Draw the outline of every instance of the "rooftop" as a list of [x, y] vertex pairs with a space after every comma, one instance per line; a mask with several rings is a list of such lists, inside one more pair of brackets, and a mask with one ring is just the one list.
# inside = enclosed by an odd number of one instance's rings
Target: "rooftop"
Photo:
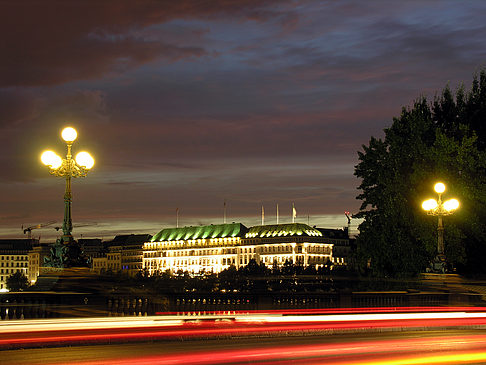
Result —
[[37, 240], [29, 239], [0, 239], [0, 251], [27, 251], [32, 249], [34, 245], [39, 242]]
[[171, 228], [163, 229], [153, 237], [151, 241], [155, 242], [166, 241], [190, 240], [201, 239], [221, 238], [230, 237], [243, 237], [248, 230], [248, 228], [239, 223], [232, 223], [230, 224], [211, 225], [203, 226], [192, 226], [177, 228]]
[[148, 241], [152, 238], [152, 236], [148, 234], [131, 234], [127, 235], [118, 235], [112, 240], [107, 242], [108, 246], [122, 246], [131, 245], [142, 244]]
[[322, 233], [317, 229], [305, 224], [299, 223], [291, 223], [287, 224], [269, 225], [258, 226], [254, 226], [250, 228], [246, 234], [245, 238], [261, 237], [259, 238], [268, 237], [296, 236], [310, 236], [308, 237], [322, 236]]

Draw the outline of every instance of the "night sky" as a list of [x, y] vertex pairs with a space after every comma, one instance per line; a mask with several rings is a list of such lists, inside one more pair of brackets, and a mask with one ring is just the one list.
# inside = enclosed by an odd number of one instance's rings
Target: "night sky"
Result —
[[[273, 224], [278, 202], [281, 223], [289, 222], [293, 201], [298, 214], [297, 221], [330, 228], [346, 226], [345, 210], [357, 213], [360, 203], [356, 198], [359, 181], [353, 174], [358, 150], [373, 136], [381, 137], [394, 116], [421, 95], [432, 97], [448, 83], [454, 90], [462, 83], [469, 87], [474, 74], [486, 65], [486, 1], [259, 1], [255, 0], [167, 1], [0, 1], [0, 237], [24, 238], [21, 227], [55, 220], [62, 224], [64, 180], [50, 175], [38, 158], [45, 148], [66, 154], [59, 132], [68, 124], [79, 131], [74, 151], [88, 150], [97, 161], [87, 178], [73, 180], [73, 218], [75, 238], [86, 237], [112, 238], [115, 234], [155, 232], [176, 225], [176, 208], [180, 209], [180, 225], [215, 224], [223, 223], [223, 205], [226, 200], [228, 220], [250, 225], [261, 224], [261, 205], [265, 207], [265, 223]], [[33, 236], [48, 239], [58, 234], [52, 227], [33, 231]]]

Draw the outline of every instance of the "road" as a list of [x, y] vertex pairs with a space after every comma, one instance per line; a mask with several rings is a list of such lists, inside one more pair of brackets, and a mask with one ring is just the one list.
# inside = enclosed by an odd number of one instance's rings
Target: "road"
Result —
[[379, 333], [341, 334], [313, 336], [298, 336], [243, 338], [176, 340], [91, 346], [81, 346], [27, 349], [21, 350], [5, 350], [0, 353], [2, 363], [31, 365], [38, 364], [103, 365], [148, 364], [242, 364], [263, 362], [267, 364], [275, 363], [282, 364], [359, 364], [363, 365], [374, 364], [484, 364], [486, 360], [486, 335], [483, 330], [451, 330], [449, 331], [414, 331]]
[[433, 308], [381, 308], [369, 309], [309, 310], [282, 312], [265, 312], [218, 314], [214, 313], [195, 316], [180, 316], [172, 315], [144, 317], [46, 320], [26, 321], [4, 321], [0, 323], [0, 362], [7, 364], [69, 364], [73, 365], [116, 364], [244, 364], [248, 363], [283, 364], [361, 364], [486, 364], [486, 308], [462, 307]]

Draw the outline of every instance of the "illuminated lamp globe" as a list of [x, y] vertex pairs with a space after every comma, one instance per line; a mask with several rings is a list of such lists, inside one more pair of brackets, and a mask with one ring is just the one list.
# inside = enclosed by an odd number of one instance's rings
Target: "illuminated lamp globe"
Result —
[[64, 141], [69, 142], [73, 142], [77, 137], [77, 133], [75, 129], [71, 127], [68, 127], [63, 129], [61, 135]]
[[422, 207], [425, 211], [429, 211], [434, 209], [436, 208], [438, 204], [436, 200], [434, 199], [428, 199], [422, 203]]
[[46, 165], [46, 166], [50, 166], [51, 168], [55, 169], [59, 168], [62, 164], [62, 158], [52, 151], [46, 151], [42, 153], [41, 158], [42, 163]]
[[434, 189], [437, 193], [442, 194], [445, 190], [446, 188], [444, 184], [440, 182], [439, 182], [434, 185]]
[[75, 158], [77, 164], [87, 169], [91, 169], [94, 165], [94, 160], [92, 156], [87, 152], [83, 152], [85, 151], [78, 153]]
[[459, 205], [459, 201], [456, 199], [451, 199], [449, 200], [445, 201], [443, 205], [445, 210], [448, 211], [452, 211], [458, 209]]

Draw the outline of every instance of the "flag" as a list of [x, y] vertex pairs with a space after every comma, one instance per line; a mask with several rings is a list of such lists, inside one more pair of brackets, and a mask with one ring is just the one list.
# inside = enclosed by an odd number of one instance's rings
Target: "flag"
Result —
[[264, 207], [262, 204], [261, 210], [262, 208], [261, 213], [262, 226], [263, 224], [264, 226]]
[[297, 212], [295, 208], [294, 203], [292, 205], [292, 219], [293, 217], [292, 222], [294, 223], [295, 221], [296, 216], [297, 218]]

